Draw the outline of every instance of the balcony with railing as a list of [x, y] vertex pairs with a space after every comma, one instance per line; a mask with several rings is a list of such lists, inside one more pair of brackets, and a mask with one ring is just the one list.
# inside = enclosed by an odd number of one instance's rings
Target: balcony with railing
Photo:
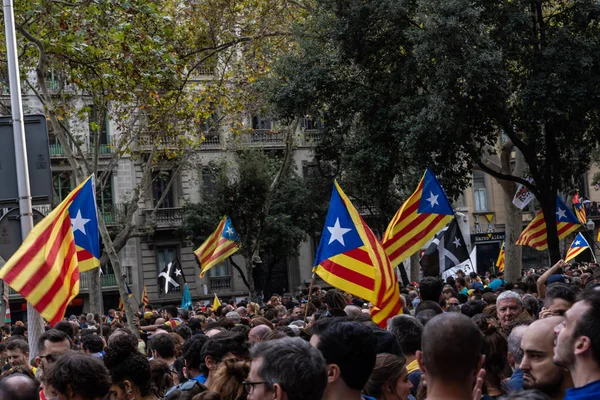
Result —
[[125, 218], [127, 211], [126, 204], [111, 204], [109, 205], [105, 205], [103, 209], [99, 210], [101, 216], [105, 224], [109, 226], [119, 225], [124, 223]]
[[232, 288], [232, 281], [231, 276], [221, 276], [217, 277], [210, 277], [210, 292], [217, 292], [230, 291]]
[[221, 146], [220, 135], [218, 134], [204, 133], [201, 137], [200, 149], [219, 149]]
[[158, 208], [155, 213], [154, 210], [144, 210], [143, 212], [145, 219], [146, 224], [153, 226], [157, 229], [169, 229], [177, 227], [181, 225], [183, 217], [183, 209], [180, 207], [175, 207], [171, 208]]
[[241, 144], [245, 146], [260, 147], [279, 147], [283, 148], [285, 145], [284, 138], [284, 134], [281, 130], [267, 129], [253, 129], [252, 131], [240, 134], [238, 139]]
[[308, 129], [301, 132], [300, 144], [305, 147], [312, 147], [317, 145], [321, 142], [323, 135], [323, 129], [314, 129], [308, 130]]

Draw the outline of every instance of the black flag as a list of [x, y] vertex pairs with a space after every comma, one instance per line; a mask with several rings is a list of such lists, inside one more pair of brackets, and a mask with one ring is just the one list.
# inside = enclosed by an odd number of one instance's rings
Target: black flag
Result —
[[174, 291], [179, 292], [182, 286], [186, 282], [185, 278], [183, 274], [183, 270], [178, 259], [176, 258], [168, 263], [159, 275], [158, 278], [159, 290], [166, 294]]
[[423, 255], [420, 261], [423, 271], [423, 276], [438, 276], [443, 272], [461, 263], [469, 258], [469, 254], [464, 239], [457, 222], [454, 218], [436, 237]]

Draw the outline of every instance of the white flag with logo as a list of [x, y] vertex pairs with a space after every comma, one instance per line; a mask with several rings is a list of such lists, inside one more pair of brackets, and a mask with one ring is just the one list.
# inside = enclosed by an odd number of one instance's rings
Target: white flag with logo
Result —
[[535, 198], [534, 194], [526, 187], [520, 183], [516, 192], [512, 202], [516, 207], [522, 210]]

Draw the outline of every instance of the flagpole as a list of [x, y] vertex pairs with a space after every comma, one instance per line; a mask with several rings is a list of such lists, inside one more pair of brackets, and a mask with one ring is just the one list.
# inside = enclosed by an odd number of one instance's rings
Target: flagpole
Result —
[[305, 327], [306, 327], [306, 323], [309, 305], [310, 304], [311, 304], [313, 286], [315, 282], [315, 274], [314, 271], [311, 277], [311, 283], [309, 289], [308, 299], [305, 308], [305, 310], [303, 322]]
[[[21, 232], [23, 241], [33, 228], [33, 215], [27, 158], [27, 152], [21, 95], [16, 36], [15, 31], [13, 1], [9, 0], [3, 1], [9, 79], [14, 142], [19, 203]], [[28, 301], [27, 303], [27, 318], [30, 354], [32, 360], [37, 354], [37, 342], [43, 331], [44, 325], [42, 317]]]

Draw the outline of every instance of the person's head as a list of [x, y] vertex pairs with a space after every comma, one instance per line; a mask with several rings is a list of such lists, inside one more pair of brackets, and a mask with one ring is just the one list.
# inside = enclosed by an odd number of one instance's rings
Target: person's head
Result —
[[112, 398], [118, 400], [128, 400], [132, 398], [138, 398], [150, 395], [152, 388], [151, 371], [148, 359], [137, 350], [137, 345], [130, 340], [127, 335], [119, 335], [112, 340], [106, 350], [104, 362], [110, 373], [112, 384], [110, 391]]
[[443, 285], [441, 280], [436, 277], [429, 276], [423, 278], [420, 283], [419, 290], [420, 297], [424, 301], [428, 300], [436, 302], [439, 302], [442, 292]]
[[500, 332], [492, 317], [487, 314], [478, 314], [471, 318], [483, 334], [483, 353], [486, 357], [484, 367], [486, 374], [484, 379], [486, 384], [497, 388], [501, 387], [501, 382], [506, 378], [510, 377], [511, 373], [507, 359], [508, 349], [507, 342]]
[[26, 340], [22, 338], [17, 336], [18, 337], [12, 337], [8, 340], [6, 345], [7, 351], [8, 360], [12, 368], [20, 365], [25, 366], [29, 366], [29, 346]]
[[449, 308], [453, 306], [459, 306], [460, 304], [460, 303], [457, 297], [454, 297], [453, 295], [447, 299], [446, 302], [446, 307]]
[[167, 319], [172, 319], [177, 317], [178, 315], [178, 311], [176, 306], [174, 305], [168, 305], [162, 308], [165, 314], [164, 318]]
[[16, 325], [11, 328], [11, 335], [14, 336], [21, 336], [26, 337], [27, 335], [26, 329], [24, 326], [20, 325]]
[[455, 278], [457, 279], [455, 280], [457, 289], [461, 290], [465, 288], [466, 286], [466, 282], [464, 278], [459, 276], [459, 277]]
[[250, 369], [250, 362], [246, 360], [240, 361], [223, 362], [214, 373], [208, 385], [210, 390], [214, 391], [220, 394], [223, 399], [237, 400], [243, 396], [245, 392], [243, 383], [248, 376]]
[[309, 342], [321, 351], [328, 365], [328, 382], [327, 393], [336, 393], [340, 387], [357, 391], [362, 391], [375, 365], [376, 351], [376, 341], [370, 328], [357, 322], [351, 322], [338, 319], [330, 319], [317, 322], [313, 327], [313, 334]]
[[61, 321], [56, 324], [55, 323], [54, 329], [65, 332], [69, 337], [73, 342], [74, 340], [75, 334], [75, 330], [74, 326], [71, 322], [67, 321]]
[[251, 353], [252, 362], [249, 375], [245, 384], [248, 395], [248, 400], [282, 399], [285, 393], [287, 400], [321, 399], [328, 383], [328, 368], [322, 355], [318, 350], [300, 338], [283, 338], [278, 340], [259, 343], [252, 348]]
[[101, 361], [86, 354], [69, 351], [61, 356], [58, 360], [47, 368], [44, 372], [44, 378], [45, 384], [52, 388], [58, 396], [58, 400], [62, 398], [76, 400], [102, 400], [107, 394], [111, 386], [109, 374], [106, 368]]
[[162, 398], [165, 394], [170, 387], [174, 386], [173, 375], [176, 372], [172, 372], [168, 365], [164, 361], [155, 359], [149, 361], [152, 381], [153, 385], [154, 393], [158, 398]]
[[85, 353], [93, 354], [102, 352], [104, 348], [104, 344], [101, 337], [95, 334], [89, 334], [81, 337], [81, 346]]
[[248, 345], [246, 341], [246, 336], [240, 333], [230, 332], [222, 332], [208, 339], [202, 348], [201, 355], [201, 366], [202, 372], [207, 377], [220, 366], [221, 362], [242, 360], [247, 358], [248, 350]]
[[159, 359], [166, 360], [170, 360], [175, 358], [176, 352], [176, 346], [177, 344], [174, 338], [169, 334], [157, 334], [152, 337], [151, 342], [152, 353], [154, 357]]
[[563, 317], [548, 317], [537, 321], [529, 325], [522, 335], [521, 346], [524, 355], [519, 367], [523, 370], [523, 385], [524, 389], [537, 389], [552, 397], [555, 397], [563, 392], [565, 379], [570, 379], [570, 375], [568, 371], [554, 364], [553, 360], [554, 338], [555, 340], [554, 328], [563, 322]]
[[578, 365], [583, 369], [600, 367], [600, 291], [593, 289], [589, 289], [580, 293], [578, 301], [565, 314], [566, 319], [555, 327], [556, 343], [554, 351], [554, 362], [558, 365], [571, 369]]
[[416, 351], [421, 349], [421, 338], [424, 328], [421, 322], [416, 318], [409, 315], [403, 315], [394, 316], [394, 317], [388, 320], [387, 330], [391, 332], [396, 338], [396, 340], [403, 355], [408, 356], [416, 355]]
[[[422, 336], [421, 351], [416, 352], [421, 371], [426, 374], [428, 383], [436, 381], [442, 384], [457, 385], [462, 385], [470, 390], [483, 363], [482, 349], [483, 345], [482, 335], [476, 324], [469, 318], [462, 314], [456, 313], [446, 313], [435, 316], [425, 327]], [[449, 340], [448, 332], [453, 332], [452, 340]]]
[[201, 373], [201, 367], [202, 361], [201, 354], [203, 346], [208, 339], [205, 335], [195, 335], [184, 343], [183, 350], [183, 355], [186, 368], [188, 372], [188, 377], [195, 377]]
[[523, 309], [521, 298], [518, 293], [511, 291], [504, 291], [496, 298], [497, 316], [498, 320], [501, 326], [505, 328], [522, 313]]
[[382, 353], [377, 355], [375, 367], [364, 389], [364, 393], [378, 400], [388, 400], [407, 399], [413, 386], [408, 377], [406, 366], [405, 358], [392, 354]]
[[284, 304], [288, 303], [292, 301], [292, 295], [289, 293], [284, 293], [282, 297], [282, 303]]
[[467, 316], [472, 317], [483, 312], [484, 307], [485, 308], [486, 304], [484, 301], [480, 300], [470, 300], [465, 303], [461, 308], [461, 312]]
[[50, 329], [42, 334], [38, 340], [37, 347], [38, 353], [36, 360], [37, 365], [44, 369], [50, 364], [54, 362], [63, 354], [71, 350], [72, 343], [69, 337], [65, 332], [54, 329]]
[[523, 333], [528, 327], [525, 325], [519, 325], [512, 329], [510, 334], [507, 339], [508, 353], [507, 357], [510, 367], [514, 369], [518, 369], [523, 357], [523, 352], [521, 348], [521, 341]]
[[555, 316], [564, 316], [565, 312], [576, 302], [576, 292], [573, 287], [563, 283], [555, 283], [548, 286], [545, 299], [544, 300], [544, 307], [550, 311]]
[[235, 311], [231, 311], [226, 314], [226, 318], [230, 319], [234, 324], [236, 324], [240, 323], [241, 319], [241, 316]]
[[272, 329], [265, 325], [259, 325], [254, 327], [250, 330], [248, 335], [249, 339], [249, 343], [252, 345], [257, 343], [263, 340], [263, 339], [268, 333], [272, 331]]
[[522, 300], [523, 306], [523, 307], [532, 318], [536, 318], [538, 314], [539, 307], [539, 303], [538, 299], [530, 295], [525, 295]]
[[6, 377], [5, 377], [0, 380], [0, 399], [21, 400], [39, 400], [39, 394], [40, 386], [38, 381], [22, 374], [12, 374]]

